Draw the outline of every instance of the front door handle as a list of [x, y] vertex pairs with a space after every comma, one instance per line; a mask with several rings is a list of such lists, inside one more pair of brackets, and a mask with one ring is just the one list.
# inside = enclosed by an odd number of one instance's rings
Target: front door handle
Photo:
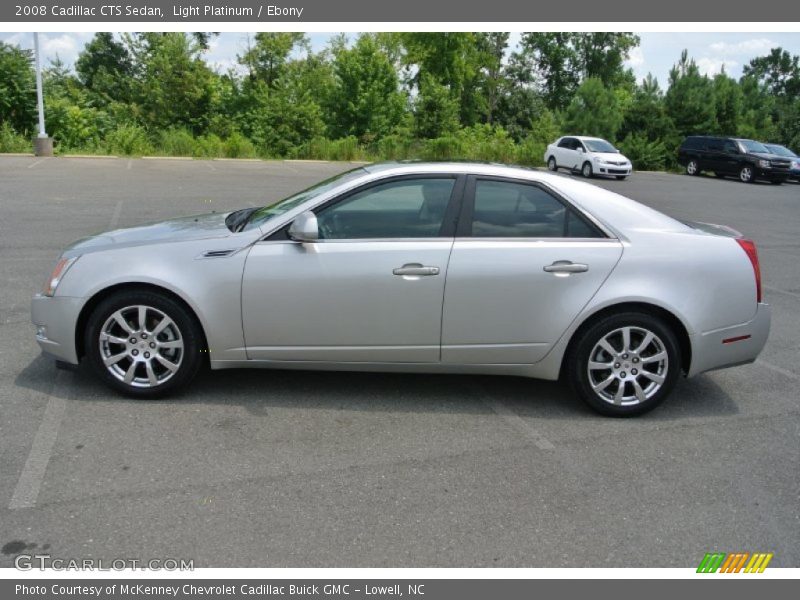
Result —
[[425, 266], [419, 263], [409, 263], [392, 270], [393, 274], [399, 276], [433, 276], [438, 275], [440, 271], [439, 267], [431, 266]]
[[559, 274], [560, 273], [565, 273], [565, 274], [586, 272], [589, 268], [588, 265], [580, 263], [576, 263], [566, 260], [554, 261], [551, 265], [544, 266], [543, 269], [546, 272]]

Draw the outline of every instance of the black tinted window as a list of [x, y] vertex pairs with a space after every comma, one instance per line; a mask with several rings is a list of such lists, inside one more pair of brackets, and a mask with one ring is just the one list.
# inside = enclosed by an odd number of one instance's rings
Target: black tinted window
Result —
[[358, 192], [341, 201], [320, 210], [317, 214], [321, 239], [409, 238], [419, 238], [438, 237], [455, 180], [451, 178], [425, 178], [400, 180], [380, 184]]
[[576, 141], [571, 138], [564, 138], [559, 142], [558, 147], [570, 149], [574, 148], [573, 142]]
[[472, 237], [505, 237], [528, 238], [551, 237], [598, 237], [598, 233], [585, 223], [556, 198], [538, 186], [506, 181], [478, 180], [476, 184], [472, 225]]

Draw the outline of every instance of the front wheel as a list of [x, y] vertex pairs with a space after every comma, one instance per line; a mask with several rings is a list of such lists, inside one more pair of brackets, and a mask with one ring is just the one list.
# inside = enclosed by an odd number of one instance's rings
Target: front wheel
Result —
[[621, 417], [638, 415], [650, 411], [663, 401], [675, 385], [681, 368], [680, 348], [675, 335], [661, 319], [645, 313], [629, 312], [605, 317], [578, 335], [567, 357], [566, 371], [570, 384], [577, 395], [596, 411], [604, 415]]
[[587, 178], [591, 178], [593, 174], [592, 164], [587, 161], [583, 164], [582, 169], [582, 173], [583, 177]]
[[751, 166], [745, 166], [741, 168], [739, 175], [740, 181], [744, 183], [754, 183], [755, 179], [753, 170]]
[[149, 291], [124, 291], [112, 295], [99, 304], [89, 318], [85, 340], [86, 355], [94, 371], [107, 385], [128, 396], [139, 398], [155, 398], [167, 395], [188, 384], [196, 374], [202, 362], [203, 338], [197, 322], [184, 306], [169, 297]]
[[554, 156], [551, 156], [548, 160], [548, 168], [549, 170], [554, 172], [558, 170], [558, 168], [556, 160]]

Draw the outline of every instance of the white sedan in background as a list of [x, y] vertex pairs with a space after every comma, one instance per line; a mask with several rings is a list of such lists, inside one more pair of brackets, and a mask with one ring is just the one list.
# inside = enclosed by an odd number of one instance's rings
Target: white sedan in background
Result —
[[631, 174], [633, 169], [631, 161], [610, 143], [604, 139], [584, 136], [563, 136], [548, 146], [545, 152], [544, 159], [551, 171], [556, 171], [560, 168], [566, 168], [573, 172], [580, 171], [584, 177], [590, 178], [596, 175], [615, 176], [619, 181]]

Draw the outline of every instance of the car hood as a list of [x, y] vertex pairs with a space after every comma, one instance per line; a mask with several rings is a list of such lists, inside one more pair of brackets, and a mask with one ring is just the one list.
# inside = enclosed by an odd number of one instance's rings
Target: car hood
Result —
[[116, 229], [81, 239], [73, 243], [65, 250], [64, 255], [68, 256], [97, 251], [111, 247], [131, 246], [154, 243], [225, 237], [231, 236], [231, 232], [226, 225], [225, 220], [229, 213], [212, 213], [189, 216], [145, 224], [133, 227]]

